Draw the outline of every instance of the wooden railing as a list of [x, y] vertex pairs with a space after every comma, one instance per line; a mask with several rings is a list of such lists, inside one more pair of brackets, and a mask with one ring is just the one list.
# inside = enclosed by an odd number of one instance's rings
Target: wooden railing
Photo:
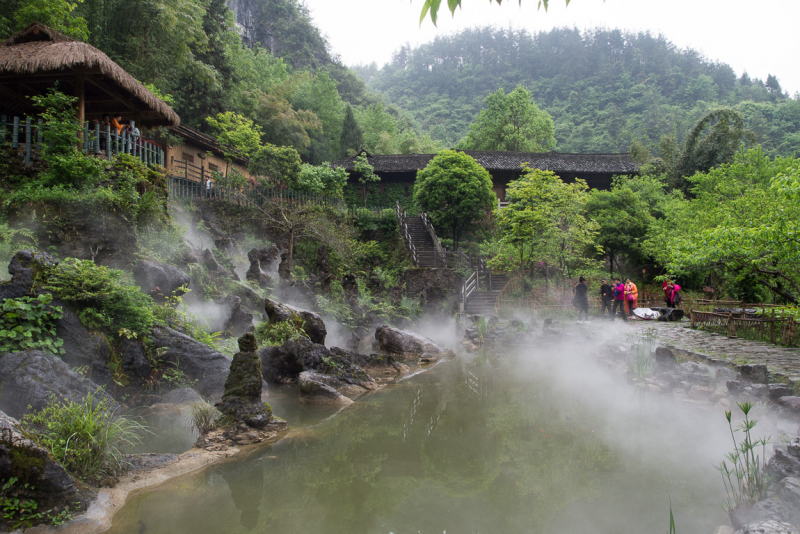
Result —
[[783, 317], [775, 317], [774, 312], [771, 317], [762, 313], [761, 316], [755, 316], [745, 313], [736, 316], [732, 313], [720, 313], [691, 310], [691, 328], [705, 330], [724, 334], [730, 337], [739, 337], [747, 339], [764, 341], [774, 344], [789, 346], [798, 346], [798, 328], [793, 316]]
[[[109, 160], [113, 155], [128, 154], [139, 159], [144, 163], [165, 166], [165, 154], [161, 146], [153, 140], [130, 134], [126, 130], [119, 134], [116, 129], [112, 129], [108, 124], [102, 129], [98, 123], [91, 127], [87, 121], [80, 130], [75, 124], [76, 141], [80, 137], [80, 148], [85, 153], [100, 156], [104, 156]], [[10, 141], [13, 149], [24, 148], [24, 160], [27, 165], [31, 163], [34, 149], [41, 151], [43, 146], [43, 139], [46, 126], [40, 118], [35, 122], [29, 117], [23, 120], [18, 117], [7, 118], [4, 114], [0, 119], [0, 144]]]
[[477, 290], [478, 282], [478, 275], [477, 271], [473, 271], [471, 275], [467, 278], [465, 280], [462, 287], [462, 310], [466, 305], [467, 299]]
[[399, 202], [396, 202], [396, 212], [401, 232], [408, 246], [411, 253], [414, 265], [418, 265], [419, 259], [408, 226], [407, 221], [406, 210], [401, 208]]
[[435, 249], [434, 264], [441, 262], [442, 266], [446, 265], [446, 259], [443, 248], [441, 244], [441, 240], [437, 235], [431, 221], [426, 213], [422, 212], [420, 216], [425, 227], [431, 236]]

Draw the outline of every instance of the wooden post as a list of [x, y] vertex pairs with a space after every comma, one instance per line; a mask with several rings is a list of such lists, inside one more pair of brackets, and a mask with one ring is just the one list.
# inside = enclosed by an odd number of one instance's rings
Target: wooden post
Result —
[[770, 343], [773, 344], [775, 343], [775, 311], [773, 307], [772, 314], [772, 318], [770, 324]]
[[25, 140], [26, 148], [25, 159], [25, 163], [31, 163], [32, 143], [32, 122], [30, 117], [27, 117], [25, 125]]
[[733, 313], [731, 312], [728, 316], [727, 326], [728, 332], [728, 336], [730, 337], [734, 337], [735, 335], [735, 327], [733, 321]]
[[77, 105], [77, 120], [79, 125], [82, 125], [85, 121], [85, 81], [83, 72], [79, 71], [76, 76], [76, 96], [78, 100]]
[[740, 304], [741, 308], [741, 312], [740, 316], [741, 318], [745, 318], [745, 302], [743, 299]]
[[96, 122], [95, 126], [95, 130], [94, 149], [95, 154], [98, 155], [100, 154], [100, 138], [101, 140], [100, 124]]
[[19, 117], [13, 117], [12, 136], [12, 148], [17, 149], [19, 146], [19, 127], [20, 121]]
[[111, 127], [107, 124], [105, 129], [106, 151], [106, 157], [109, 161], [111, 158], [111, 150], [112, 150], [111, 146], [112, 142], [111, 137]]
[[786, 346], [790, 346], [794, 344], [795, 330], [795, 323], [793, 315], [788, 316], [787, 335]]
[[89, 149], [89, 126], [88, 122], [84, 122], [83, 125], [83, 149], [84, 153], [88, 153]]
[[695, 310], [690, 310], [690, 327], [691, 329], [695, 329], [696, 325], [696, 315]]

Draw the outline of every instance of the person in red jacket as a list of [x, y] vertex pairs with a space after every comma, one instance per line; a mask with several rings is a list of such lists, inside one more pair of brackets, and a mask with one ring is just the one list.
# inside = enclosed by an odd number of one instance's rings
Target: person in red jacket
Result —
[[625, 322], [627, 320], [627, 316], [625, 308], [625, 284], [623, 284], [619, 278], [614, 278], [613, 283], [613, 288], [614, 302], [611, 316], [613, 321], [616, 317], [617, 310], [619, 307], [620, 314]]

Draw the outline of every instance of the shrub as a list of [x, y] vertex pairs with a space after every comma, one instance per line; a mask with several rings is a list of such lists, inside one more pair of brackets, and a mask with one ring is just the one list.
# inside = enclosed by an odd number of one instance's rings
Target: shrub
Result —
[[34, 297], [9, 298], [0, 303], [0, 353], [5, 353], [29, 350], [41, 350], [57, 355], [64, 354], [63, 341], [57, 337], [55, 321], [62, 317], [63, 311], [61, 307], [49, 305], [52, 300], [52, 294], [42, 294]]
[[289, 321], [273, 322], [261, 322], [256, 327], [256, 337], [260, 344], [265, 345], [281, 345], [290, 340], [308, 337], [303, 329], [304, 325], [304, 320], [294, 315]]
[[42, 288], [53, 292], [56, 297], [69, 303], [76, 311], [81, 321], [87, 328], [102, 330], [115, 336], [122, 328], [137, 334], [146, 334], [153, 324], [155, 303], [151, 297], [141, 292], [139, 287], [125, 280], [125, 272], [97, 265], [92, 260], [80, 260], [71, 258], [56, 266], [48, 267], [42, 275]]
[[26, 415], [21, 422], [20, 429], [26, 437], [47, 450], [74, 476], [84, 481], [96, 483], [108, 476], [115, 476], [126, 469], [125, 455], [141, 441], [141, 434], [147, 430], [141, 423], [124, 417], [115, 417], [110, 401], [105, 397], [90, 393], [83, 400], [62, 402], [53, 394], [48, 404], [38, 413]]
[[192, 429], [196, 431], [201, 435], [205, 434], [216, 428], [220, 418], [221, 414], [215, 407], [206, 401], [191, 403], [190, 410], [190, 417], [189, 422]]
[[222, 333], [218, 332], [210, 332], [207, 326], [201, 325], [195, 316], [187, 311], [182, 297], [177, 295], [178, 292], [188, 293], [190, 290], [185, 286], [180, 287], [160, 305], [156, 305], [153, 310], [155, 321], [163, 325], [185, 334], [202, 343], [203, 343], [216, 350], [218, 349], [217, 342]]

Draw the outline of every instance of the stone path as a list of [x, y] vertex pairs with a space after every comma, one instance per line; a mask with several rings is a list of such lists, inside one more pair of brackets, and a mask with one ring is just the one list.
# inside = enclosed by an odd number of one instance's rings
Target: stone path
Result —
[[688, 322], [670, 323], [650, 321], [631, 321], [630, 326], [642, 330], [653, 329], [662, 345], [669, 346], [696, 354], [711, 363], [733, 367], [745, 364], [766, 364], [773, 381], [787, 381], [791, 384], [800, 383], [800, 348], [787, 348], [766, 343], [741, 339], [732, 339], [725, 336], [689, 328]]

